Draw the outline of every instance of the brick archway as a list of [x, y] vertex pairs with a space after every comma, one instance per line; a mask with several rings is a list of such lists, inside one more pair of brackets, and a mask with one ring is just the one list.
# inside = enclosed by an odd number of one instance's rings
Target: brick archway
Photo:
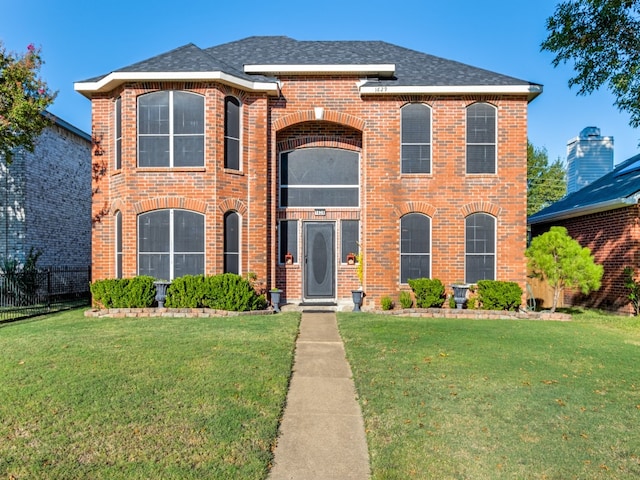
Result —
[[288, 127], [299, 123], [321, 121], [331, 122], [347, 126], [360, 131], [363, 131], [365, 127], [365, 120], [349, 114], [332, 110], [323, 109], [320, 119], [315, 109], [309, 109], [296, 112], [285, 116], [279, 119], [274, 122], [274, 130], [277, 132]]
[[174, 196], [165, 196], [146, 199], [134, 204], [133, 207], [136, 214], [161, 209], [181, 209], [194, 211], [204, 214], [206, 211], [207, 206], [206, 202], [200, 200]]
[[459, 210], [464, 218], [474, 213], [479, 213], [481, 212], [490, 214], [497, 218], [500, 214], [501, 208], [496, 205], [489, 202], [483, 201], [479, 201], [475, 202], [472, 202], [462, 206]]
[[437, 211], [437, 208], [427, 202], [417, 201], [415, 202], [407, 202], [403, 204], [394, 207], [397, 217], [401, 217], [407, 214], [412, 213], [421, 213], [426, 215], [430, 217], [434, 217]]
[[241, 216], [245, 216], [247, 212], [247, 208], [245, 204], [241, 200], [237, 199], [224, 199], [217, 207], [219, 211], [223, 214], [229, 211], [234, 211], [238, 212]]

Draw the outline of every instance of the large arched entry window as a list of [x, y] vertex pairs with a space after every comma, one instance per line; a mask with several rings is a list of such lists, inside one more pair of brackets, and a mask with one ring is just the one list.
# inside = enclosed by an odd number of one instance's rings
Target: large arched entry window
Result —
[[353, 151], [333, 148], [302, 148], [294, 151], [282, 153], [280, 157], [280, 207], [359, 207], [359, 154]]

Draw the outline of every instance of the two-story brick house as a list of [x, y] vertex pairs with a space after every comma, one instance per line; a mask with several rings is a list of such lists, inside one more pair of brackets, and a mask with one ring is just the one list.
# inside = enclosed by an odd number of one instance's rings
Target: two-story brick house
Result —
[[347, 301], [359, 283], [355, 265], [348, 263], [348, 254], [363, 250], [365, 305], [378, 304], [383, 295], [396, 296], [410, 278], [432, 277], [449, 284], [458, 281], [472, 282], [486, 278], [525, 283], [527, 104], [541, 92], [542, 86], [379, 41], [298, 41], [285, 37], [253, 37], [204, 49], [190, 44], [142, 62], [75, 84], [75, 89], [92, 101], [94, 137], [102, 138], [103, 155], [93, 160], [104, 163], [107, 172], [95, 184], [94, 214], [107, 213], [93, 227], [93, 279], [147, 275], [171, 279], [185, 274], [254, 273], [270, 287], [281, 287], [288, 302]]

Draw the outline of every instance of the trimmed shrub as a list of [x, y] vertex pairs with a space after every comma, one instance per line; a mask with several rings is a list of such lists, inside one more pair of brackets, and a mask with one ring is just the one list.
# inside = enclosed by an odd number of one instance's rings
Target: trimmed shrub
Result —
[[238, 275], [230, 273], [226, 273], [206, 278], [207, 288], [207, 294], [203, 301], [203, 305], [213, 309], [233, 311], [242, 311], [261, 310], [267, 308], [267, 302], [265, 297], [257, 294], [250, 282]]
[[90, 289], [94, 304], [104, 308], [116, 308], [115, 304], [119, 302], [124, 295], [124, 288], [129, 279], [107, 279], [103, 280], [97, 280], [90, 285]]
[[419, 308], [427, 308], [434, 307], [438, 308], [442, 306], [445, 300], [445, 287], [439, 279], [420, 278], [418, 279], [409, 279], [408, 282], [415, 295], [416, 301], [416, 306]]
[[402, 308], [405, 309], [411, 308], [413, 305], [413, 300], [411, 296], [411, 293], [405, 290], [406, 291], [401, 291], [399, 295], [399, 301]]
[[134, 308], [144, 308], [152, 306], [155, 300], [156, 290], [154, 283], [155, 279], [150, 276], [136, 276], [129, 280], [127, 287], [125, 300], [127, 304], [123, 307]]
[[[238, 311], [261, 310], [267, 307], [266, 297], [257, 293], [249, 281], [235, 274], [222, 274], [214, 276], [194, 275], [187, 275], [173, 280], [167, 290], [165, 306], [173, 308], [201, 308], [206, 307], [219, 310]], [[148, 276], [138, 276], [130, 279], [111, 279], [95, 281], [90, 287], [94, 303], [104, 308], [143, 308], [150, 307], [154, 304], [156, 291], [154, 284], [155, 278]]]
[[388, 296], [385, 296], [381, 298], [381, 306], [382, 310], [386, 310], [385, 311], [393, 309], [393, 303], [392, 299]]
[[153, 306], [155, 294], [154, 278], [149, 276], [139, 276], [129, 279], [113, 279], [99, 280], [91, 284], [90, 288], [94, 303], [105, 308], [144, 308]]
[[238, 275], [228, 273], [213, 276], [195, 275], [196, 276], [187, 275], [173, 280], [167, 291], [166, 306], [172, 308], [209, 308], [218, 310], [239, 311], [261, 310], [267, 308], [267, 302], [264, 295], [259, 295], [249, 280], [245, 279]]
[[517, 310], [521, 304], [522, 296], [522, 288], [515, 282], [509, 282], [493, 280], [482, 280], [477, 282], [478, 290], [478, 300], [483, 310]]
[[181, 277], [174, 279], [167, 289], [165, 304], [167, 308], [202, 308], [207, 289], [207, 285], [204, 275], [186, 275]]

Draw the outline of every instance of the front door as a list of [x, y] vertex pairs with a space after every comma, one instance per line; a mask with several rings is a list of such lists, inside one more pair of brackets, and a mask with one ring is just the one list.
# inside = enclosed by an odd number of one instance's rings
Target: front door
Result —
[[304, 299], [333, 299], [335, 295], [335, 224], [331, 222], [305, 222], [304, 227]]

